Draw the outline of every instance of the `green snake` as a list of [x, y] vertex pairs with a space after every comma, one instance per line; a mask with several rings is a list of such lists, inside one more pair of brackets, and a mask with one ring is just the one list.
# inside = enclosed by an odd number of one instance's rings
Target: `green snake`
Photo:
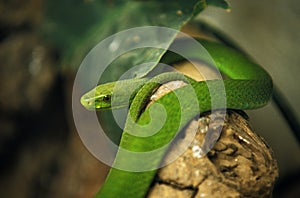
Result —
[[[199, 114], [199, 108], [201, 113], [214, 109], [252, 109], [259, 108], [267, 104], [271, 97], [272, 93], [272, 80], [268, 73], [260, 66], [252, 62], [240, 52], [221, 44], [204, 40], [199, 41], [210, 54], [214, 61], [216, 67], [229, 79], [215, 80], [210, 80], [198, 82], [188, 77], [178, 73], [172, 72], [163, 73], [151, 79], [147, 78], [122, 80], [116, 87], [116, 82], [101, 84], [82, 96], [81, 102], [84, 107], [90, 110], [102, 110], [127, 107], [130, 104], [129, 114], [128, 114], [124, 131], [120, 143], [120, 147], [127, 150], [139, 153], [151, 151], [162, 147], [171, 141], [176, 135], [178, 130], [182, 129], [195, 115]], [[132, 157], [128, 156], [119, 150], [115, 159], [114, 164], [109, 173], [104, 184], [96, 196], [97, 197], [145, 197], [157, 170], [156, 169], [159, 165], [168, 147], [142, 161], [137, 157]], [[164, 124], [158, 132], [153, 135], [149, 135], [153, 129], [153, 123], [159, 122], [160, 108], [152, 108], [153, 104], [147, 107], [145, 107], [154, 90], [161, 84], [176, 80], [181, 80], [189, 84], [189, 86], [184, 86], [173, 91], [159, 98], [154, 104], [159, 104], [164, 106], [166, 115], [166, 120], [164, 120]], [[144, 167], [146, 171], [135, 172], [117, 167], [133, 167], [137, 165]], [[197, 53], [187, 47], [185, 50], [192, 53], [193, 58], [198, 58]], [[182, 59], [181, 57], [175, 58], [171, 53], [169, 61], [177, 61]], [[140, 126], [149, 124], [149, 127], [143, 128], [136, 127], [135, 121]], [[140, 133], [145, 133], [147, 137], [139, 137]], [[221, 101], [226, 96], [226, 105]], [[225, 88], [225, 96], [221, 91]], [[214, 98], [214, 104], [212, 108], [212, 98]], [[180, 101], [177, 96], [181, 96]], [[164, 56], [168, 57], [168, 53]]]

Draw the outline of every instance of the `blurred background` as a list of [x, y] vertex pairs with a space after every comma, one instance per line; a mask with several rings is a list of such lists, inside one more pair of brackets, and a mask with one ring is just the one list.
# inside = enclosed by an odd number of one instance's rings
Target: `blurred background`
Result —
[[[0, 157], [0, 197], [92, 197], [101, 184], [108, 168], [93, 157], [82, 144], [74, 126], [71, 107], [71, 98], [73, 82], [76, 72], [76, 63], [64, 58], [70, 56], [70, 52], [62, 49], [69, 48], [80, 45], [80, 41], [71, 36], [69, 32], [82, 30], [95, 16], [86, 15], [90, 10], [82, 11], [78, 0], [72, 3], [68, 1], [18, 0], [0, 0]], [[242, 0], [236, 1], [230, 0], [231, 12], [227, 12], [219, 8], [210, 7], [198, 15], [195, 19], [217, 28], [267, 70], [271, 75], [277, 88], [284, 96], [294, 112], [296, 119], [300, 118], [299, 66], [300, 60], [298, 49], [300, 42], [300, 2], [296, 0], [276, 1], [267, 0], [253, 1]], [[265, 139], [273, 150], [278, 161], [280, 176], [274, 190], [274, 197], [298, 197], [300, 193], [300, 151], [299, 144], [290, 126], [284, 118], [283, 114], [274, 102], [262, 109], [248, 112], [253, 129]], [[68, 6], [78, 18], [85, 18], [89, 20], [64, 20], [56, 11]], [[49, 39], [50, 28], [61, 30], [56, 40]], [[64, 21], [59, 25], [52, 23], [56, 16], [58, 21]], [[107, 0], [106, 4], [112, 4], [116, 2]], [[106, 8], [106, 12], [114, 12]], [[72, 29], [75, 25], [80, 28]], [[94, 1], [81, 1], [87, 3]]]

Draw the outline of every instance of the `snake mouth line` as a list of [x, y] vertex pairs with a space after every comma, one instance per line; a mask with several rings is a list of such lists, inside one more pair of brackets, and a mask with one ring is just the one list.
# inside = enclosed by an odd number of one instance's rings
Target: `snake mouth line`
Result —
[[95, 108], [95, 106], [93, 100], [89, 98], [87, 98], [84, 96], [82, 96], [80, 100], [80, 101], [83, 106], [89, 110], [94, 110]]

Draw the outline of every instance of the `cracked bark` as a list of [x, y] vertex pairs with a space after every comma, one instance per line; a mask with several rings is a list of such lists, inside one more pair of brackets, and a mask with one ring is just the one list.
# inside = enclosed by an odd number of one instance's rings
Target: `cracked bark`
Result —
[[[159, 170], [158, 174], [148, 195], [148, 198], [165, 197], [232, 197], [271, 197], [274, 183], [278, 175], [277, 163], [275, 159], [272, 151], [265, 141], [252, 130], [247, 120], [242, 116], [234, 111], [228, 111], [224, 122], [221, 136], [211, 151], [203, 158], [195, 157], [194, 152], [191, 145], [175, 162]], [[181, 146], [194, 126], [199, 123], [193, 120], [183, 132], [185, 134], [184, 138], [180, 140], [176, 146]], [[194, 140], [202, 142], [205, 134], [197, 132]], [[218, 112], [205, 116], [210, 120], [212, 116], [222, 116]]]
[[[272, 192], [275, 181], [278, 176], [278, 171], [277, 162], [272, 151], [263, 138], [256, 134], [251, 127], [247, 115], [242, 111], [227, 110], [224, 118], [222, 111], [216, 111], [211, 114], [207, 114], [198, 119], [192, 120], [185, 129], [181, 132], [181, 136], [166, 155], [165, 160], [167, 160], [174, 150], [180, 146], [185, 146], [189, 140], [193, 139], [192, 143], [182, 155], [172, 163], [167, 166], [160, 169], [148, 193], [147, 198], [154, 198], [161, 197], [195, 198], [206, 197], [221, 198], [228, 197], [233, 198], [250, 197], [248, 198], [272, 197]], [[206, 124], [211, 126], [215, 130], [222, 130], [220, 137], [210, 152], [205, 157], [199, 157], [195, 151], [195, 145], [201, 145], [206, 134], [202, 131]], [[156, 99], [173, 89], [172, 82], [162, 86], [155, 92], [152, 98]], [[192, 69], [186, 69], [186, 62], [183, 67], [181, 66], [175, 67], [185, 74], [193, 77], [198, 80], [203, 80], [200, 78], [196, 78], [189, 73]], [[210, 75], [212, 80], [216, 78], [213, 71], [207, 71], [206, 77]], [[194, 128], [198, 128], [195, 137], [190, 137]], [[207, 69], [207, 67], [202, 65], [201, 67]], [[178, 87], [178, 81], [175, 87]], [[209, 132], [214, 134], [214, 131]]]

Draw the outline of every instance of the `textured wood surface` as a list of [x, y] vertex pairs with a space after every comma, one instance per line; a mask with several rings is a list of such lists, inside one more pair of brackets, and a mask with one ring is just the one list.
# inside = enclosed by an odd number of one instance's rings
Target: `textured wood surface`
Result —
[[[195, 146], [202, 142], [205, 134], [200, 132], [202, 128], [197, 120], [193, 120], [183, 133], [185, 134], [183, 138], [178, 141], [177, 147], [185, 143], [185, 138], [189, 139], [189, 134], [194, 127], [198, 125], [198, 131], [193, 142], [185, 152], [173, 163], [161, 169], [158, 173], [156, 179], [150, 192], [147, 198], [166, 197], [182, 197], [186, 198], [191, 197], [212, 197], [216, 198], [220, 197], [232, 197], [236, 198], [241, 197], [271, 197], [273, 186], [278, 174], [277, 164], [272, 151], [265, 141], [252, 130], [247, 120], [239, 114], [233, 111], [229, 111], [226, 115], [224, 125], [214, 127], [217, 131], [219, 127], [223, 127], [221, 136], [211, 151], [204, 157], [200, 158], [195, 150]], [[222, 118], [222, 114], [217, 112], [200, 118], [200, 123], [205, 119], [209, 124], [214, 125], [210, 121], [213, 116], [215, 122], [219, 122], [218, 117]]]

